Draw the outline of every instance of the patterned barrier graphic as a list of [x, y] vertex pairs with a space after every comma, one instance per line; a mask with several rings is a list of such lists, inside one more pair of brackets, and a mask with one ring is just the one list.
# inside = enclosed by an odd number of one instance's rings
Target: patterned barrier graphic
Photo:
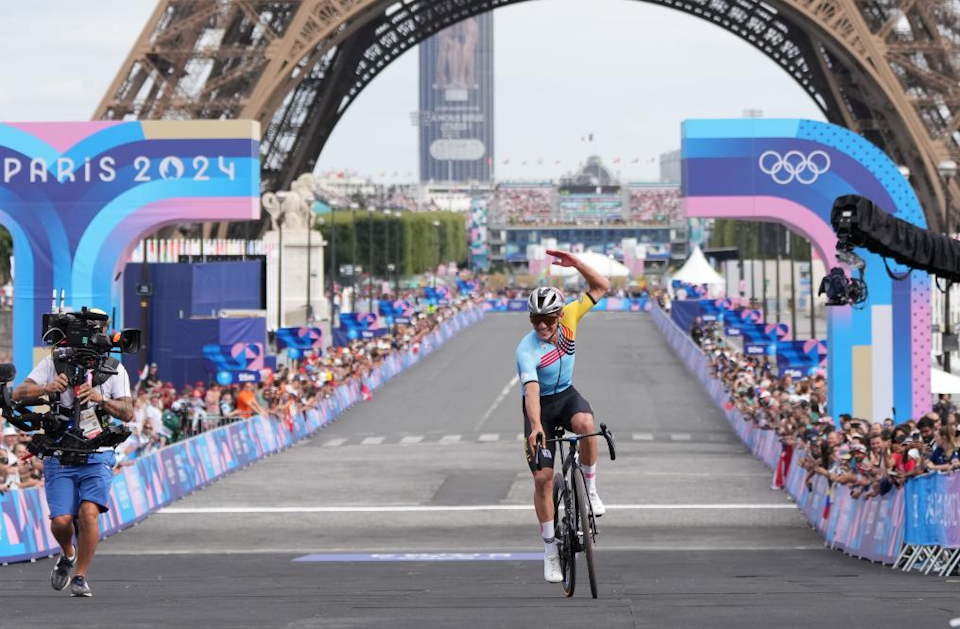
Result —
[[[900, 551], [904, 538], [905, 509], [910, 498], [910, 488], [916, 481], [907, 482], [907, 490], [894, 490], [882, 497], [869, 500], [854, 500], [846, 486], [829, 487], [826, 479], [817, 476], [810, 491], [803, 483], [806, 472], [791, 460], [785, 488], [811, 525], [826, 539], [830, 546], [853, 556], [893, 564]], [[720, 381], [712, 377], [706, 357], [682, 329], [678, 328], [658, 307], [651, 310], [655, 323], [669, 344], [691, 372], [698, 378], [708, 394], [723, 412], [739, 437], [769, 468], [774, 469], [781, 455], [781, 442], [774, 431], [757, 429], [751, 422], [745, 421], [737, 410], [727, 408], [728, 395]]]
[[[332, 398], [323, 401], [315, 408], [297, 416], [291, 430], [284, 422], [258, 416], [220, 428], [138, 459], [113, 478], [108, 512], [101, 517], [101, 536], [109, 536], [142, 520], [166, 505], [203, 487], [224, 475], [253, 463], [269, 454], [277, 452], [314, 433], [362, 399], [360, 383], [340, 386]], [[43, 489], [29, 488], [0, 494], [0, 562], [9, 563], [49, 556], [59, 550], [48, 526], [49, 513]], [[478, 307], [461, 313], [441, 324], [439, 330], [425, 337], [418, 350], [391, 355], [380, 369], [374, 370], [364, 382], [370, 390], [374, 390], [423, 358], [466, 327], [480, 321], [485, 311]]]
[[[604, 297], [593, 307], [593, 311], [629, 311], [634, 312], [651, 310], [652, 302], [648, 296], [637, 298]], [[495, 299], [487, 299], [482, 307], [487, 311], [492, 312], [527, 312], [527, 299], [516, 299], [499, 298]]]

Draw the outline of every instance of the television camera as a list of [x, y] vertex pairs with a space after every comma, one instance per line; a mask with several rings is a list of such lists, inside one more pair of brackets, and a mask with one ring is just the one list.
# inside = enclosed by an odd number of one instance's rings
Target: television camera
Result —
[[[0, 364], [0, 408], [5, 419], [22, 431], [34, 433], [26, 448], [35, 456], [58, 456], [64, 464], [86, 463], [86, 456], [102, 447], [114, 447], [126, 440], [130, 433], [125, 427], [111, 423], [106, 413], [94, 407], [84, 409], [75, 397], [73, 406], [62, 405], [59, 394], [50, 394], [49, 401], [41, 399], [13, 400], [9, 384], [17, 375], [13, 364]], [[62, 292], [60, 308], [43, 316], [42, 339], [54, 347], [52, 357], [57, 374], [65, 374], [74, 392], [90, 377], [94, 386], [103, 384], [109, 377], [118, 373], [119, 360], [112, 353], [137, 353], [140, 346], [140, 330], [128, 329], [109, 335], [104, 330], [110, 319], [105, 312], [83, 308], [78, 312], [64, 312]], [[41, 413], [33, 411], [32, 406], [49, 405], [49, 410]]]
[[[858, 278], [847, 277], [841, 267], [834, 267], [821, 283], [820, 294], [827, 293], [829, 307], [861, 303], [867, 299], [867, 287], [863, 277], [865, 262], [853, 251], [857, 246], [882, 257], [888, 274], [894, 280], [906, 280], [911, 270], [921, 270], [951, 282], [960, 282], [960, 242], [945, 234], [941, 234], [915, 226], [886, 212], [867, 198], [857, 195], [845, 195], [835, 199], [831, 213], [831, 224], [837, 235], [837, 257], [840, 262], [858, 271]], [[889, 267], [888, 258], [909, 268], [905, 273], [897, 274]]]

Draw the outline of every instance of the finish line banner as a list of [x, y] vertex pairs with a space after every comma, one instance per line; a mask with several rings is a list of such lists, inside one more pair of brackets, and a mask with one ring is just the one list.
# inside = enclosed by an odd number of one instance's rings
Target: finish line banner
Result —
[[[363, 398], [362, 385], [373, 391], [429, 354], [463, 329], [479, 321], [485, 312], [478, 307], [460, 313], [440, 325], [438, 330], [424, 337], [419, 350], [393, 354], [387, 358], [381, 368], [375, 369], [362, 381], [338, 387], [332, 398], [321, 401], [316, 407], [296, 416], [290, 428], [284, 421], [257, 416], [219, 428], [137, 459], [114, 477], [108, 502], [110, 510], [100, 517], [101, 534], [104, 538], [131, 526], [180, 498], [190, 494], [229, 473], [251, 464], [270, 454], [278, 452], [315, 433]], [[49, 530], [49, 517], [44, 488], [29, 488], [0, 493], [0, 510], [4, 519], [0, 526], [0, 562], [12, 563], [50, 556], [60, 551], [59, 547]]]
[[[894, 490], [881, 497], [865, 500], [853, 499], [847, 486], [830, 486], [822, 476], [815, 479], [812, 491], [803, 484], [807, 472], [797, 464], [795, 452], [787, 462], [788, 473], [783, 487], [809, 522], [826, 540], [831, 548], [839, 549], [849, 555], [893, 565], [903, 544], [905, 512], [907, 505], [913, 505], [909, 498], [909, 490], [914, 481], [907, 482], [907, 490]], [[779, 465], [783, 447], [775, 431], [757, 428], [752, 422], [746, 421], [736, 409], [729, 406], [729, 395], [720, 381], [711, 375], [707, 358], [683, 330], [658, 308], [652, 310], [655, 323], [671, 347], [722, 411], [743, 443], [773, 471]], [[960, 482], [954, 490], [960, 490]]]

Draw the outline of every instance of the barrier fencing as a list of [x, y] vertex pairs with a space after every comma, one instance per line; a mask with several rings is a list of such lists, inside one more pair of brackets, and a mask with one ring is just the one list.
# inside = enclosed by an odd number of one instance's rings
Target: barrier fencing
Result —
[[[950, 477], [928, 476], [909, 481], [904, 489], [895, 489], [883, 496], [866, 500], [852, 499], [848, 487], [835, 484], [831, 486], [825, 478], [817, 476], [810, 490], [804, 484], [805, 470], [796, 465], [796, 453], [790, 452], [788, 473], [785, 480], [785, 489], [808, 521], [826, 540], [829, 546], [856, 557], [889, 564], [902, 563], [904, 545], [905, 519], [908, 523], [924, 509], [923, 502], [910, 502], [914, 485], [925, 483], [931, 478], [954, 479]], [[771, 470], [775, 470], [780, 462], [783, 447], [775, 431], [756, 428], [734, 408], [728, 408], [729, 395], [720, 381], [711, 375], [707, 358], [683, 330], [658, 308], [653, 308], [652, 315], [656, 325], [674, 351], [701, 383], [708, 394], [723, 412], [739, 437]], [[917, 561], [905, 563], [906, 569], [927, 569], [933, 550], [923, 553], [925, 565]], [[913, 539], [907, 525], [908, 541]], [[960, 534], [960, 517], [956, 531]], [[908, 503], [914, 506], [907, 510]], [[957, 482], [960, 489], [960, 477]]]
[[[316, 432], [362, 399], [360, 383], [354, 382], [337, 388], [332, 398], [321, 401], [316, 407], [296, 416], [292, 429], [288, 429], [284, 422], [259, 416], [221, 427], [139, 458], [114, 477], [109, 499], [110, 510], [101, 516], [101, 536], [106, 537], [131, 526], [171, 503], [230, 473], [286, 448]], [[43, 488], [26, 488], [0, 494], [0, 562], [5, 564], [49, 556], [57, 552], [59, 547], [49, 530], [49, 513]], [[461, 313], [441, 324], [438, 330], [424, 337], [418, 350], [392, 354], [362, 382], [372, 391], [419, 361], [466, 327], [480, 321], [485, 309], [477, 307]]]

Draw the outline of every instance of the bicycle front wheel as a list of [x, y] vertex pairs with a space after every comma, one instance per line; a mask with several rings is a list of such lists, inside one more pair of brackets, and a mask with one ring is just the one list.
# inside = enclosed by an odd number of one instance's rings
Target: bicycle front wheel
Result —
[[598, 598], [598, 589], [596, 577], [593, 538], [593, 531], [590, 518], [591, 509], [589, 504], [582, 470], [578, 467], [573, 470], [573, 481], [575, 488], [577, 508], [579, 519], [579, 529], [582, 533], [582, 545], [586, 559], [592, 597]]
[[571, 597], [575, 591], [576, 573], [576, 532], [575, 513], [572, 496], [570, 491], [561, 475], [555, 475], [553, 496], [554, 500], [554, 523], [563, 576], [562, 587], [565, 597]]

